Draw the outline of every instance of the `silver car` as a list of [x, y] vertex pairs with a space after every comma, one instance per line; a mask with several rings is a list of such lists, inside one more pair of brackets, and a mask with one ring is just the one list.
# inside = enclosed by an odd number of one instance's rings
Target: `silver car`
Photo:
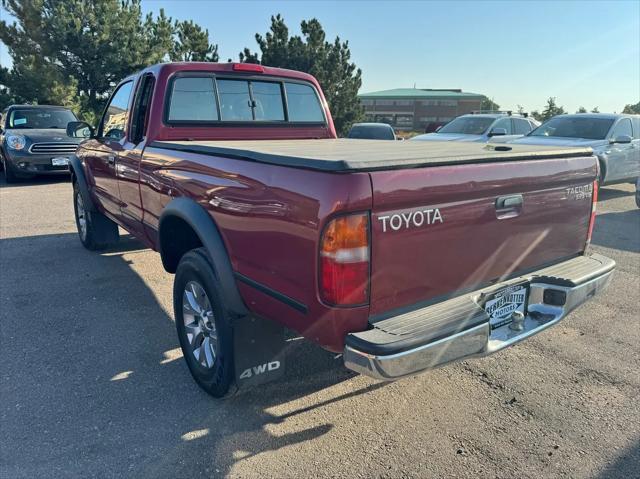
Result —
[[416, 141], [435, 141], [480, 142], [485, 143], [491, 141], [492, 143], [505, 142], [511, 139], [519, 138], [528, 133], [539, 125], [535, 120], [526, 116], [509, 112], [479, 113], [473, 113], [459, 116], [440, 128], [436, 132], [416, 136], [410, 139]]
[[600, 161], [600, 184], [603, 185], [626, 182], [634, 182], [640, 175], [640, 115], [612, 114], [587, 114], [561, 115], [553, 117], [524, 137], [509, 142], [523, 144], [537, 144], [567, 146], [590, 146]]

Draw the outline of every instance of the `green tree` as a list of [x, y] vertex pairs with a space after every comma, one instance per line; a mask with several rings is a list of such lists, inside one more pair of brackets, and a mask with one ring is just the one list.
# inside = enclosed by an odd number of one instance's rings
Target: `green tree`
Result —
[[557, 106], [555, 97], [549, 97], [546, 105], [544, 110], [539, 115], [541, 119], [538, 121], [545, 121], [557, 115], [565, 114], [566, 112], [562, 106]]
[[629, 114], [640, 114], [640, 100], [638, 103], [634, 104], [626, 104], [623, 110], [622, 113]]
[[544, 121], [541, 113], [537, 110], [533, 110], [530, 115], [536, 120], [540, 122]]
[[353, 123], [360, 120], [365, 114], [356, 94], [361, 86], [361, 70], [352, 62], [348, 42], [342, 42], [338, 36], [333, 42], [326, 41], [326, 35], [319, 21], [315, 19], [301, 22], [302, 36], [291, 36], [282, 15], [271, 16], [270, 31], [263, 36], [259, 34], [255, 36], [260, 52], [253, 52], [247, 48], [239, 54], [240, 62], [259, 63], [268, 66], [286, 68], [310, 73], [317, 78], [323, 90], [330, 107], [335, 126], [339, 134], [345, 134]]
[[109, 94], [117, 82], [126, 76], [148, 65], [168, 60], [175, 51], [183, 58], [213, 58], [218, 46], [202, 45], [202, 31], [191, 24], [174, 23], [161, 9], [155, 19], [152, 13], [143, 18], [139, 0], [1, 0], [4, 8], [17, 20], [10, 25], [6, 20], [0, 21], [0, 39], [7, 47], [14, 66], [4, 76], [3, 84], [9, 96], [0, 96], [3, 101], [62, 104], [73, 108], [92, 123], [98, 117]]
[[591, 110], [591, 113], [600, 113], [599, 110], [599, 109], [597, 106], [595, 107]]
[[219, 58], [218, 55], [218, 46], [209, 44], [209, 34], [208, 30], [204, 30], [192, 21], [185, 21], [179, 22], [177, 21], [175, 25], [175, 32], [177, 40], [174, 44], [170, 54], [171, 61], [202, 61], [217, 62]]
[[500, 105], [496, 103], [491, 99], [487, 98], [485, 95], [481, 101], [480, 108], [480, 110], [485, 111], [499, 111], [500, 109]]
[[576, 113], [587, 113], [586, 107], [585, 109], [583, 106], [580, 106], [578, 110], [577, 109]]

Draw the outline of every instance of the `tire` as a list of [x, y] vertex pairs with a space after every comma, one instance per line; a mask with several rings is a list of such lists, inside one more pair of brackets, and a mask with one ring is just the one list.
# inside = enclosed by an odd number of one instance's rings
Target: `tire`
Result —
[[83, 198], [78, 187], [77, 182], [73, 183], [73, 198], [75, 219], [80, 241], [86, 249], [93, 251], [101, 250], [113, 245], [118, 242], [119, 236], [118, 225], [102, 214], [96, 211], [91, 211], [85, 206]]
[[5, 176], [5, 181], [10, 184], [17, 183], [23, 178], [19, 176], [14, 172], [13, 168], [9, 162], [3, 161], [3, 164]]
[[175, 320], [178, 337], [185, 360], [192, 375], [198, 385], [209, 394], [217, 398], [221, 398], [237, 392], [234, 371], [234, 360], [233, 329], [229, 315], [224, 305], [219, 282], [214, 273], [211, 261], [204, 248], [197, 248], [187, 253], [181, 258], [175, 275], [173, 296]]

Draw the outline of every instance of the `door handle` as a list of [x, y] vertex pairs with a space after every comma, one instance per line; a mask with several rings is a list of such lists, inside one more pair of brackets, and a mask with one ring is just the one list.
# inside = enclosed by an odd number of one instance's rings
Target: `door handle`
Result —
[[114, 165], [115, 163], [115, 155], [108, 155], [107, 160], [109, 165]]
[[512, 209], [521, 208], [523, 205], [523, 197], [520, 193], [519, 195], [503, 196], [496, 199], [495, 205], [495, 209], [498, 210]]

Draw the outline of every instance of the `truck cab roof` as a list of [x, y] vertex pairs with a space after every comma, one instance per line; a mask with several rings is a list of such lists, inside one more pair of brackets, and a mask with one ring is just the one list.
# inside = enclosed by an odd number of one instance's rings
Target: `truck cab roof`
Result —
[[[124, 79], [120, 85], [130, 82], [136, 84], [146, 77], [153, 77], [154, 81], [151, 107], [147, 132], [147, 137], [151, 140], [204, 140], [281, 139], [335, 138], [336, 134], [329, 108], [320, 86], [314, 77], [306, 73], [254, 64], [242, 63], [175, 62], [152, 65]], [[219, 82], [223, 80], [245, 80], [249, 83], [280, 85], [283, 102], [284, 118], [277, 121], [263, 121], [257, 118], [227, 121], [219, 110], [218, 118], [208, 121], [195, 118], [191, 120], [172, 121], [165, 114], [170, 104], [171, 96], [176, 79], [181, 77], [211, 79], [213, 83], [212, 94], [216, 97], [210, 101], [217, 103], [219, 109], [221, 98]], [[316, 94], [319, 108], [322, 112], [322, 121], [294, 121], [288, 116], [290, 106], [287, 101], [287, 94], [285, 85], [298, 84], [310, 86]], [[252, 89], [250, 101], [255, 102]], [[133, 104], [134, 99], [132, 94], [129, 103]]]

